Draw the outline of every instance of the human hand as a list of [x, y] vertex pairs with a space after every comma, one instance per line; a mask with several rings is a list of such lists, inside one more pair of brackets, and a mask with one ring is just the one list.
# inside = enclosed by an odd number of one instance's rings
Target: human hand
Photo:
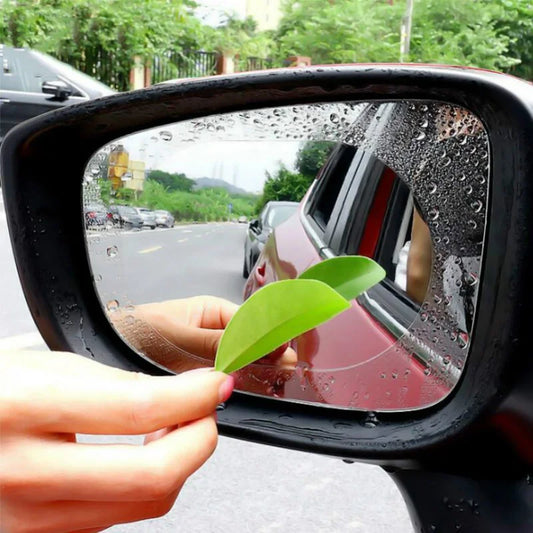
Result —
[[[53, 352], [0, 353], [0, 530], [4, 533], [30, 532], [57, 533], [74, 531], [95, 532], [117, 524], [161, 516], [170, 510], [186, 479], [208, 459], [216, 447], [217, 431], [213, 414], [218, 403], [226, 400], [233, 388], [233, 379], [220, 372], [200, 371], [173, 376], [155, 377], [111, 368], [73, 354]], [[78, 444], [75, 433], [104, 434], [149, 434], [143, 446], [117, 444]]]
[[[211, 296], [198, 296], [195, 297], [138, 305], [128, 314], [123, 310], [110, 316], [113, 324], [129, 343], [154, 361], [176, 372], [207, 364], [212, 364], [224, 330], [239, 306], [227, 300]], [[284, 345], [262, 359], [259, 363], [272, 364], [286, 368], [293, 368], [297, 360], [296, 353], [288, 345]]]

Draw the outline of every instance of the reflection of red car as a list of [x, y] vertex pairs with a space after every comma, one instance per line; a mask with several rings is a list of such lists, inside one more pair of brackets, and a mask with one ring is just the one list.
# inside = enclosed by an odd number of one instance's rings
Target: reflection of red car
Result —
[[[416, 353], [400, 341], [419, 312], [419, 305], [410, 299], [402, 286], [400, 257], [410, 234], [413, 204], [408, 187], [382, 162], [367, 152], [345, 145], [336, 148], [301, 204], [299, 212], [274, 230], [245, 286], [245, 299], [266, 283], [297, 277], [303, 270], [325, 258], [345, 254], [356, 254], [372, 257], [385, 268], [388, 278], [353, 302], [350, 309], [293, 342], [299, 356], [296, 370], [283, 371], [275, 386], [268, 391], [275, 396], [372, 410], [407, 409], [430, 405], [445, 396], [451, 387], [442, 374], [438, 375], [425, 357], [423, 345]], [[266, 375], [275, 371], [256, 365], [252, 371], [259, 382], [267, 382]], [[251, 380], [241, 372], [242, 387], [251, 391]]]

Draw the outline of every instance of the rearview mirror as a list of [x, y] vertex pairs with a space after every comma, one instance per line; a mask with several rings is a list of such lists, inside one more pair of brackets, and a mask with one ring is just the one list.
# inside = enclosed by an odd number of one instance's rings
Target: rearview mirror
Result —
[[51, 81], [44, 81], [41, 86], [42, 93], [53, 95], [56, 100], [62, 101], [66, 100], [73, 93], [72, 89], [66, 82], [59, 80], [55, 80]]
[[[171, 232], [122, 232], [103, 224], [87, 226], [87, 247], [96, 290], [114, 328], [140, 353], [175, 373], [214, 362], [203, 353], [191, 353], [163, 328], [157, 303], [205, 294], [227, 298], [237, 304], [270, 282], [296, 277], [308, 266], [325, 258], [346, 254], [367, 255], [378, 261], [387, 272], [387, 280], [352, 302], [351, 310], [292, 341], [293, 359], [275, 363], [269, 357], [236, 373], [239, 390], [290, 400], [377, 411], [420, 409], [441, 401], [455, 388], [467, 360], [477, 302], [486, 214], [490, 158], [488, 136], [480, 120], [465, 108], [434, 101], [407, 100], [391, 102], [341, 102], [272, 108], [218, 115], [170, 124], [117, 139], [96, 152], [85, 168], [83, 203], [122, 203], [172, 211], [178, 224]], [[243, 226], [228, 224], [226, 206], [231, 205], [234, 216], [248, 216], [282, 191], [302, 204], [296, 217], [296, 204], [271, 202], [264, 212], [272, 234], [266, 243], [247, 242]], [[177, 308], [165, 303], [169, 319], [178, 320]], [[242, 284], [243, 261], [250, 278]], [[249, 227], [257, 231], [261, 222], [253, 219]]]
[[[296, 360], [282, 361], [268, 357], [238, 373], [239, 388], [218, 414], [221, 433], [261, 442], [376, 463], [399, 469], [420, 465], [484, 475], [486, 463], [476, 461], [489, 433], [492, 455], [511, 457], [497, 468], [502, 480], [517, 465], [529, 430], [531, 367], [529, 353], [531, 271], [533, 97], [531, 85], [510, 76], [470, 69], [404, 65], [369, 65], [273, 71], [168, 84], [74, 106], [23, 123], [8, 134], [2, 144], [2, 184], [9, 227], [21, 280], [30, 310], [50, 348], [73, 351], [109, 365], [152, 374], [166, 374], [212, 362], [160, 334], [164, 320], [180, 318], [172, 310], [155, 321], [137, 315], [152, 301], [182, 299], [205, 292], [208, 277], [227, 299], [234, 290], [241, 299], [276, 278], [292, 277], [323, 258], [354, 251], [381, 260], [388, 279], [356, 300], [345, 314], [292, 342]], [[247, 280], [242, 279], [246, 225], [231, 224], [246, 206], [227, 199], [242, 192], [192, 189], [177, 221], [173, 197], [165, 196], [163, 228], [147, 232], [137, 220], [131, 229], [98, 224], [100, 208], [87, 228], [83, 204], [92, 197], [113, 200], [94, 204], [154, 207], [138, 186], [156, 169], [171, 175], [180, 184], [179, 169], [162, 165], [210, 162], [211, 176], [239, 186], [239, 147], [254, 146], [253, 167], [281, 176], [279, 162], [293, 162], [306, 143], [321, 143], [328, 151], [324, 166], [297, 191], [303, 196], [293, 213], [278, 225], [261, 250]], [[428, 245], [414, 246], [416, 270], [409, 269], [410, 250], [402, 240], [412, 233]], [[62, 165], [69, 173], [57, 172], [57, 144], [62, 146]], [[292, 151], [292, 157], [267, 148], [269, 142]], [[203, 261], [191, 250], [193, 245], [209, 256]], [[369, 329], [376, 334], [373, 343], [362, 342]], [[350, 345], [343, 344], [345, 330], [355, 339]], [[232, 230], [232, 246], [220, 233]], [[216, 206], [214, 220], [209, 220], [208, 205]], [[189, 218], [191, 212], [203, 214], [203, 221]], [[412, 270], [416, 288], [406, 286]], [[261, 194], [255, 185], [244, 192]], [[262, 206], [254, 201], [253, 217]]]

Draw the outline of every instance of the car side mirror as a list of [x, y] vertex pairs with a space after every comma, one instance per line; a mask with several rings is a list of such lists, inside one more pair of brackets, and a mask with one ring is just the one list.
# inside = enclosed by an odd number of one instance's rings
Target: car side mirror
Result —
[[42, 93], [53, 95], [54, 99], [61, 101], [67, 100], [73, 93], [72, 88], [68, 84], [63, 81], [59, 80], [55, 80], [51, 81], [44, 81], [41, 86]]
[[[22, 124], [7, 135], [2, 144], [2, 178], [8, 222], [26, 299], [37, 324], [51, 348], [75, 352], [116, 367], [154, 374], [172, 374], [197, 365], [212, 365], [212, 358], [190, 352], [159, 332], [160, 323], [135, 315], [144, 302], [176, 299], [204, 293], [207, 280], [227, 299], [230, 288], [242, 295], [242, 226], [227, 223], [229, 202], [235, 215], [252, 213], [259, 200], [257, 178], [277, 200], [284, 200], [286, 178], [303, 203], [296, 216], [277, 228], [260, 253], [266, 280], [294, 278], [313, 263], [343, 253], [382, 257], [388, 279], [352, 302], [350, 312], [290, 342], [297, 357], [287, 361], [269, 357], [236, 373], [237, 391], [218, 411], [219, 432], [239, 438], [384, 465], [392, 470], [426, 465], [441, 473], [461, 468], [483, 475], [479, 450], [489, 445], [491, 457], [512, 457], [496, 466], [503, 480], [509, 471], [526, 486], [525, 458], [530, 451], [533, 369], [530, 352], [533, 234], [533, 86], [516, 78], [480, 70], [409, 65], [363, 65], [262, 72], [161, 85], [66, 108]], [[150, 244], [145, 233], [84, 227], [82, 204], [109, 203], [109, 198], [143, 201], [142, 194], [174, 211], [181, 225], [150, 233]], [[320, 157], [313, 169], [325, 167], [318, 180], [297, 170], [298, 155], [308, 142]], [[405, 281], [409, 253], [414, 247], [424, 265], [413, 278], [424, 290], [412, 292]], [[203, 160], [217, 183], [206, 191], [191, 180]], [[62, 167], [69, 169], [69, 180], [57, 168], [57, 144], [62, 146]], [[222, 250], [219, 261], [204, 257], [205, 248]], [[230, 191], [243, 175], [247, 190]], [[338, 331], [351, 333], [354, 342], [346, 344]], [[133, 179], [121, 180], [126, 168]], [[263, 314], [276, 315], [276, 305]]]
[[253, 219], [249, 224], [249, 228], [256, 232], [258, 232], [260, 229], [261, 224], [259, 219]]

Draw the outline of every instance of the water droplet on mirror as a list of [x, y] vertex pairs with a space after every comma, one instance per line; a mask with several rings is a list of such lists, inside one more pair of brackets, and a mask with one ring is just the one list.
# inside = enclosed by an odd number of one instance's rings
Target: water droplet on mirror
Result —
[[437, 191], [437, 184], [433, 182], [431, 182], [428, 187], [429, 193], [431, 194], [435, 194]]
[[415, 140], [420, 141], [425, 139], [426, 137], [426, 133], [422, 131], [416, 136]]
[[376, 427], [379, 423], [379, 421], [375, 413], [373, 412], [368, 412], [363, 422], [363, 426], [368, 428], [372, 428]]
[[131, 315], [127, 315], [129, 316], [126, 316], [123, 322], [126, 326], [133, 325], [135, 322], [135, 318]]
[[465, 349], [468, 347], [469, 343], [469, 335], [465, 332], [461, 332], [458, 337], [457, 341], [461, 349]]
[[330, 116], [330, 121], [335, 124], [337, 124], [339, 121], [339, 116], [337, 114], [333, 113]]
[[173, 137], [171, 132], [166, 130], [160, 132], [159, 135], [162, 140], [167, 142], [171, 141]]
[[102, 281], [102, 276], [101, 274], [97, 274], [93, 276], [93, 280], [96, 282], [98, 282]]
[[483, 207], [483, 203], [479, 200], [477, 200], [471, 203], [472, 210], [473, 209], [476, 213], [480, 212]]
[[109, 312], [116, 312], [119, 308], [119, 304], [118, 300], [111, 300], [107, 302], [106, 307]]
[[108, 248], [107, 249], [107, 256], [112, 258], [117, 256], [118, 252], [118, 250], [117, 246], [112, 246]]
[[438, 219], [439, 215], [439, 210], [435, 208], [431, 208], [428, 213], [428, 217], [433, 221]]

